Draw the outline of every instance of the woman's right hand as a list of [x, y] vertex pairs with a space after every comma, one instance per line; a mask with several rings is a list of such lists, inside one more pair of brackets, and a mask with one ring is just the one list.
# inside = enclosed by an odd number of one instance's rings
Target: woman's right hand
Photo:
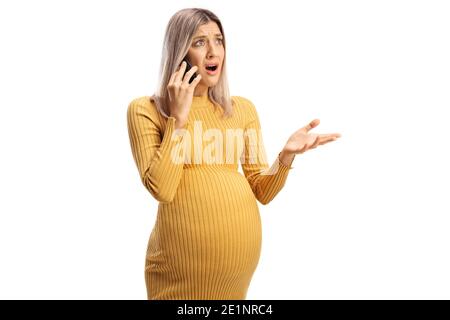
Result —
[[170, 115], [176, 119], [176, 128], [183, 128], [187, 122], [190, 109], [193, 97], [194, 89], [201, 79], [201, 75], [199, 73], [189, 85], [189, 80], [198, 68], [197, 66], [193, 66], [183, 77], [186, 67], [186, 63], [184, 60], [180, 67], [172, 74], [167, 87], [169, 98], [169, 103]]

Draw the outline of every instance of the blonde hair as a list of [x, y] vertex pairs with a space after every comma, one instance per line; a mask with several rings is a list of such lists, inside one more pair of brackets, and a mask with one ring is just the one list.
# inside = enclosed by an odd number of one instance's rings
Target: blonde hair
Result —
[[[219, 18], [213, 13], [207, 9], [195, 8], [186, 8], [175, 13], [170, 19], [166, 28], [163, 46], [161, 63], [159, 73], [159, 80], [157, 85], [156, 92], [150, 99], [155, 102], [158, 111], [166, 118], [170, 117], [169, 100], [167, 86], [171, 76], [177, 69], [188, 52], [193, 37], [198, 27], [211, 21], [217, 24], [223, 36], [223, 45], [226, 52], [226, 48], [225, 35]], [[233, 110], [233, 102], [230, 95], [226, 70], [226, 53], [223, 61], [221, 75], [216, 85], [208, 88], [208, 96], [216, 108], [219, 106], [224, 110], [223, 117], [232, 116]]]

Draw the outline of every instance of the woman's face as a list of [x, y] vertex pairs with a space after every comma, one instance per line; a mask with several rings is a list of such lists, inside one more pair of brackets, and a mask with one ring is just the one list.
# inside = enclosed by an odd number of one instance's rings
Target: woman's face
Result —
[[[218, 26], [215, 22], [209, 22], [206, 24], [199, 26], [193, 37], [190, 48], [188, 52], [187, 57], [192, 66], [196, 65], [199, 69], [195, 72], [201, 74], [202, 77], [196, 88], [199, 87], [205, 89], [216, 85], [220, 77], [225, 53], [223, 42], [223, 37]], [[216, 69], [212, 72], [206, 68], [210, 65], [215, 65]]]

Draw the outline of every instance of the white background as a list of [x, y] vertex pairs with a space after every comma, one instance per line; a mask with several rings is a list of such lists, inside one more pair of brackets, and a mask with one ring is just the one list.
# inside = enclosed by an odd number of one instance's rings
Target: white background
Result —
[[296, 157], [285, 187], [268, 206], [260, 205], [264, 236], [261, 258], [248, 292], [247, 299], [450, 299], [450, 260], [449, 150], [448, 111], [450, 104], [450, 5], [448, 1], [277, 1], [170, 1], [2, 1], [0, 5], [0, 128], [1, 150], [0, 183], [0, 299], [146, 299], [144, 276], [145, 247], [156, 216], [157, 204], [141, 183], [131, 152], [126, 124], [126, 109], [131, 99], [153, 93], [157, 81], [164, 31], [169, 19], [177, 10], [188, 7], [204, 7], [216, 13], [223, 23], [227, 40], [227, 60], [231, 93], [249, 98], [258, 109], [269, 161], [273, 161], [291, 133], [317, 117], [322, 121], [314, 133], [340, 132], [343, 138]]

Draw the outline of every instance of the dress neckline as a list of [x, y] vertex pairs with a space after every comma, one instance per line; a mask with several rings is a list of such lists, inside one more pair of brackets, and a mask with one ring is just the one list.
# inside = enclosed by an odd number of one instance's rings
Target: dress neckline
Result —
[[192, 101], [192, 107], [196, 108], [197, 107], [203, 107], [208, 106], [212, 104], [210, 99], [208, 95], [203, 95], [201, 96], [193, 96]]

